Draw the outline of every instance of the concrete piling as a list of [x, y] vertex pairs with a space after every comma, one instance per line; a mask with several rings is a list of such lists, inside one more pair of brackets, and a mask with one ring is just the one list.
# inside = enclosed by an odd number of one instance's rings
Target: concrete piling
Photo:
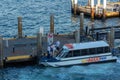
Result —
[[54, 35], [54, 16], [55, 15], [51, 14], [50, 19], [50, 33], [53, 33]]
[[4, 64], [3, 59], [3, 39], [1, 35], [0, 38], [0, 68], [3, 68]]
[[80, 35], [83, 35], [84, 33], [84, 29], [83, 31], [84, 25], [84, 13], [80, 13]]
[[18, 38], [22, 38], [22, 17], [18, 17]]
[[94, 21], [94, 0], [91, 0], [91, 20]]

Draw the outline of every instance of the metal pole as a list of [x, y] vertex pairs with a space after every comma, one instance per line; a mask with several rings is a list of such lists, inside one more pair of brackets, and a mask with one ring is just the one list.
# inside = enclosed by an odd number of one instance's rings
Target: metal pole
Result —
[[84, 33], [83, 29], [84, 25], [84, 13], [80, 13], [80, 35], [83, 35]]
[[3, 39], [1, 35], [0, 38], [0, 68], [3, 68], [4, 65], [3, 60]]
[[22, 17], [18, 17], [18, 38], [22, 38]]
[[51, 14], [50, 19], [50, 33], [53, 33], [54, 35], [54, 16], [55, 15]]

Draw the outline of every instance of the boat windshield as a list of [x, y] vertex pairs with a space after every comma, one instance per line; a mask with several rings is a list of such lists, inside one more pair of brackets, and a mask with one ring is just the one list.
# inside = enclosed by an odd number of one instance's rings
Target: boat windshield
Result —
[[57, 57], [61, 57], [59, 58], [65, 57], [65, 55], [70, 51], [67, 49], [62, 48], [59, 53]]

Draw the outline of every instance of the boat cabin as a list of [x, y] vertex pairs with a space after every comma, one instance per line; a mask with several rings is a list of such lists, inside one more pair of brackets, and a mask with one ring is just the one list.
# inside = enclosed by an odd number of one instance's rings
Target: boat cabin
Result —
[[110, 49], [109, 44], [108, 44], [104, 41], [96, 41], [94, 42], [90, 42], [80, 43], [66, 44], [64, 45], [59, 54], [57, 57], [64, 58], [74, 57], [83, 56], [93, 55], [100, 54], [110, 53]]

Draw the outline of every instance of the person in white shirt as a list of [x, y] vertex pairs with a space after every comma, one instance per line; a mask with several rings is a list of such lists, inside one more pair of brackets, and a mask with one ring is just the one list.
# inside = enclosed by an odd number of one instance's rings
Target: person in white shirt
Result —
[[59, 52], [60, 41], [57, 41], [56, 44], [56, 48]]

